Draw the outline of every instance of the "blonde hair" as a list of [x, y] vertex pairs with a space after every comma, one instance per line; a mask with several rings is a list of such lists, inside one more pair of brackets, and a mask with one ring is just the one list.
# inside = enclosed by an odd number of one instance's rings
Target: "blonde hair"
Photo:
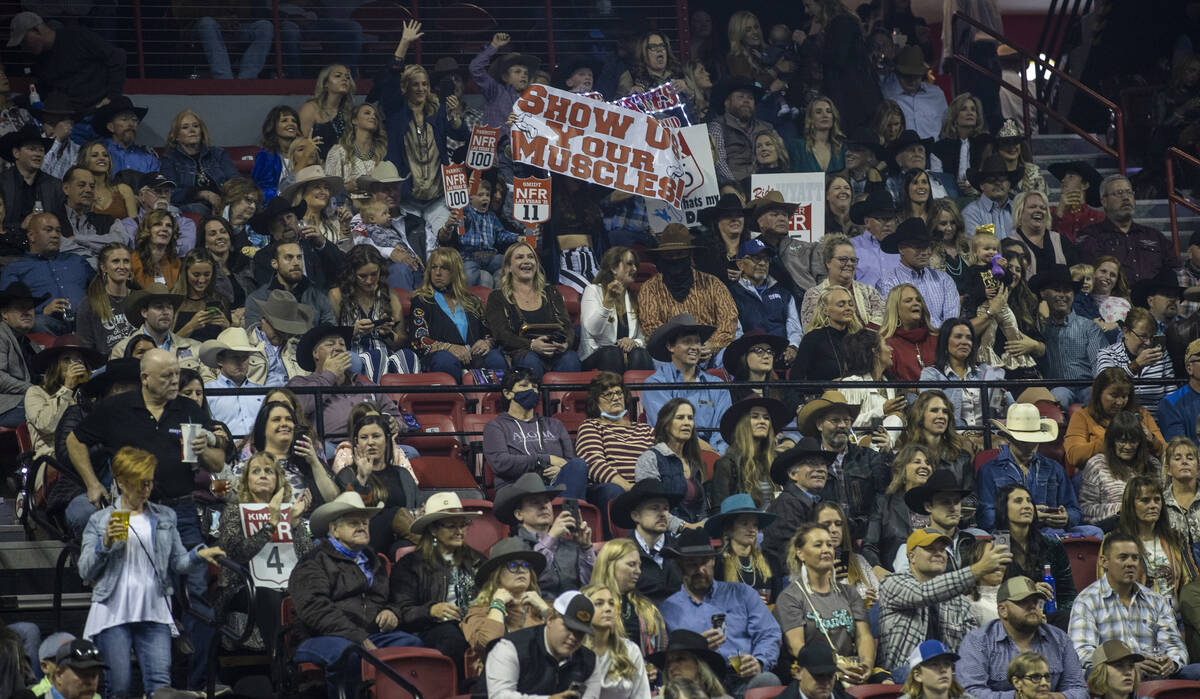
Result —
[[840, 114], [832, 99], [823, 95], [819, 95], [812, 100], [806, 110], [804, 128], [805, 146], [811, 152], [816, 133], [812, 106], [821, 101], [828, 105], [832, 113], [833, 118], [831, 127], [829, 131], [829, 141], [831, 145], [831, 150], [836, 151], [844, 144], [844, 134], [841, 129], [840, 122]]
[[463, 306], [468, 312], [482, 316], [484, 307], [478, 297], [468, 291], [466, 284], [465, 268], [460, 254], [456, 249], [445, 247], [438, 247], [430, 254], [425, 266], [425, 271], [422, 284], [411, 294], [415, 297], [432, 300], [436, 291], [431, 280], [431, 268], [436, 264], [448, 268], [450, 272], [450, 283], [447, 294], [454, 300], [455, 304]]
[[1169, 485], [1172, 480], [1168, 472], [1167, 467], [1171, 458], [1176, 451], [1185, 450], [1191, 452], [1200, 466], [1200, 450], [1194, 442], [1187, 437], [1181, 436], [1176, 436], [1166, 445], [1163, 455], [1162, 464], [1163, 470], [1161, 479], [1163, 483]]
[[201, 144], [206, 147], [211, 146], [211, 139], [206, 124], [196, 112], [190, 109], [185, 108], [176, 114], [172, 121], [166, 141], [166, 148], [169, 149], [177, 146], [179, 132], [181, 125], [183, 119], [189, 116], [194, 117], [198, 122], [201, 135]]
[[[471, 606], [488, 606], [495, 594], [497, 590], [501, 588], [500, 579], [503, 568], [499, 566], [493, 570], [488, 578], [479, 589], [475, 597], [471, 602]], [[530, 582], [528, 590], [540, 594], [540, 590], [537, 583], [537, 574], [532, 565], [529, 567]]]
[[701, 60], [692, 60], [684, 66], [684, 80], [688, 85], [692, 93], [690, 99], [696, 115], [704, 115], [708, 113], [710, 94], [706, 94], [705, 90], [700, 88], [696, 76], [697, 70], [701, 68], [707, 71], [707, 68]]
[[776, 131], [772, 130], [756, 135], [752, 150], [757, 150], [757, 142], [759, 138], [767, 138], [772, 144], [776, 151], [777, 166], [781, 167], [785, 169], [790, 167], [790, 156], [781, 136]]
[[999, 248], [999, 238], [992, 233], [980, 232], [971, 237], [969, 248], [969, 254], [971, 262], [976, 265], [987, 264], [989, 260], [979, 259], [977, 252], [978, 248], [983, 241], [994, 241]]
[[249, 483], [251, 468], [258, 462], [266, 461], [271, 467], [276, 476], [276, 493], [282, 488], [283, 492], [283, 503], [290, 503], [293, 498], [292, 488], [285, 472], [279, 462], [269, 453], [261, 451], [251, 456], [243, 465], [242, 472], [234, 487], [234, 492], [238, 502], [245, 503], [251, 503], [255, 502], [250, 490]]
[[[805, 331], [810, 331], [829, 326], [829, 317], [826, 307], [832, 295], [836, 293], [844, 293], [850, 298], [851, 302], [855, 302], [853, 294], [844, 287], [836, 286], [829, 286], [821, 294], [809, 326]], [[847, 333], [853, 333], [862, 330], [862, 325], [857, 312], [852, 315], [847, 327]]]
[[[1109, 684], [1107, 672], [1110, 662], [1095, 663], [1087, 675], [1086, 684], [1090, 696], [1105, 697], [1111, 689]], [[1141, 682], [1140, 669], [1134, 665], [1134, 685], [1135, 689]], [[1011, 663], [1009, 668], [1010, 680], [1013, 673], [1013, 666]], [[1038, 655], [1033, 653], [1025, 653], [1021, 655]], [[1023, 668], [1022, 673], [1031, 668]], [[1017, 659], [1022, 656], [1018, 656], [1013, 662], [1014, 665]], [[1041, 660], [1041, 655], [1036, 657]], [[1139, 693], [1135, 691], [1134, 696]]]
[[956, 232], [953, 244], [955, 250], [961, 255], [967, 253], [967, 240], [965, 234], [965, 226], [960, 212], [954, 201], [948, 198], [931, 199], [928, 206], [929, 218], [927, 229], [932, 239], [931, 252], [935, 257], [944, 261], [947, 245], [942, 234], [937, 229], [938, 220], [943, 213], [950, 213]]
[[[917, 671], [923, 668], [924, 663], [920, 663], [910, 671], [903, 686], [903, 692], [905, 696], [911, 699], [922, 699], [925, 697], [922, 683], [916, 679]], [[947, 694], [948, 697], [963, 697], [965, 693], [964, 687], [960, 684], [958, 680], [952, 676], [952, 681]]]
[[763, 497], [761, 483], [770, 480], [771, 466], [775, 458], [775, 431], [773, 425], [768, 425], [768, 432], [766, 438], [754, 438], [750, 424], [750, 416], [748, 412], [739, 419], [735, 427], [729, 446], [729, 451], [736, 456], [737, 465], [741, 472], [740, 492], [749, 493], [758, 507], [765, 507], [768, 503], [761, 502]]
[[347, 123], [339, 143], [346, 151], [347, 161], [355, 152], [355, 145], [358, 129], [354, 124], [354, 120], [364, 108], [370, 108], [376, 111], [377, 128], [371, 139], [370, 152], [366, 154], [370, 160], [381, 161], [385, 159], [387, 153], [388, 141], [386, 130], [383, 126], [384, 115], [381, 108], [375, 103], [365, 102], [354, 107], [351, 113], [351, 118]]
[[157, 464], [156, 457], [149, 452], [135, 447], [126, 446], [121, 448], [113, 458], [111, 468], [114, 479], [123, 483], [138, 482], [144, 480], [153, 479]]
[[[1013, 199], [1011, 204], [1012, 218], [1014, 230], [1018, 225], [1029, 197], [1040, 197], [1049, 209], [1050, 205], [1047, 195], [1040, 190], [1036, 189], [1032, 189], [1019, 192]], [[1048, 221], [1046, 231], [1051, 230]]]
[[959, 114], [965, 104], [969, 101], [974, 103], [978, 117], [976, 125], [968, 135], [970, 137], [988, 133], [984, 112], [980, 100], [969, 92], [963, 92], [954, 98], [948, 106], [943, 122], [940, 134], [940, 139], [948, 139], [959, 140], [956, 122]]
[[904, 289], [908, 289], [916, 293], [922, 308], [922, 323], [924, 327], [934, 330], [930, 325], [930, 318], [928, 307], [918, 289], [911, 284], [905, 283], [893, 287], [886, 300], [884, 317], [880, 330], [880, 336], [885, 340], [893, 336], [901, 324], [899, 320], [899, 311], [900, 299]]
[[[610, 663], [605, 679], [613, 682], [632, 679], [636, 670], [636, 664], [630, 656], [626, 645], [624, 628], [618, 615], [617, 621], [609, 631], [607, 641], [604, 647], [596, 647], [594, 634], [585, 637], [585, 646], [593, 650], [598, 657], [607, 652], [610, 658]], [[619, 604], [620, 595], [614, 588], [593, 582], [580, 589], [581, 593], [591, 599], [594, 594], [601, 591], [608, 591], [611, 595], [615, 604]]]
[[1070, 274], [1073, 281], [1078, 282], [1088, 275], [1094, 275], [1095, 270], [1091, 264], [1084, 263], [1081, 263], [1070, 266], [1069, 270]]
[[534, 289], [545, 298], [544, 290], [546, 285], [546, 278], [540, 261], [534, 248], [524, 241], [520, 241], [509, 246], [504, 254], [501, 270], [499, 289], [506, 300], [515, 305], [514, 289], [511, 268], [511, 261], [517, 251], [521, 249], [527, 249], [534, 255], [536, 267], [533, 283]]
[[[636, 542], [630, 538], [621, 538], [608, 541], [604, 544], [596, 558], [590, 584], [605, 586], [614, 591], [619, 590], [615, 577], [614, 571], [617, 561], [632, 553], [640, 555]], [[619, 601], [625, 600], [632, 604], [648, 636], [657, 636], [665, 633], [666, 629], [665, 621], [656, 606], [646, 597], [635, 589], [623, 595], [616, 594], [615, 598]], [[640, 639], [634, 639], [636, 643]]]
[[[406, 95], [419, 74], [424, 75], [428, 83], [429, 76], [426, 70], [422, 66], [414, 64], [410, 64], [404, 68], [400, 78], [401, 92]], [[432, 116], [438, 111], [439, 105], [439, 100], [436, 94], [431, 89], [426, 97], [423, 109], [426, 116]]]
[[741, 10], [734, 13], [729, 19], [727, 27], [727, 34], [730, 47], [729, 56], [744, 56], [748, 58], [752, 65], [759, 66], [760, 62], [752, 49], [746, 47], [743, 43], [743, 39], [753, 24], [759, 24], [761, 31], [761, 24], [755, 13], [748, 10]]
[[353, 119], [351, 113], [357, 88], [351, 72], [345, 64], [335, 63], [323, 68], [319, 73], [315, 83], [314, 100], [319, 110], [324, 109], [325, 101], [330, 94], [328, 83], [330, 75], [336, 68], [342, 68], [347, 72], [348, 88], [346, 94], [341, 97], [337, 110], [342, 114], [344, 120], [348, 123]]
[[[316, 165], [320, 165], [319, 151], [313, 139], [308, 137], [301, 136], [294, 139], [289, 146], [286, 154], [288, 161], [294, 172], [297, 172], [307, 166]], [[303, 146], [308, 146], [309, 150], [307, 151], [309, 160], [303, 163], [297, 163], [297, 151]]]
[[[723, 531], [722, 534], [723, 548], [721, 556], [724, 579], [728, 581], [739, 581], [740, 562], [731, 545], [731, 537]], [[766, 579], [772, 578], [772, 569], [759, 546], [751, 546], [749, 558], [753, 570]], [[759, 516], [752, 513], [741, 513], [729, 519], [725, 524], [726, 529], [730, 527], [737, 518], [744, 515], [755, 517]], [[756, 483], [751, 493], [761, 490]]]

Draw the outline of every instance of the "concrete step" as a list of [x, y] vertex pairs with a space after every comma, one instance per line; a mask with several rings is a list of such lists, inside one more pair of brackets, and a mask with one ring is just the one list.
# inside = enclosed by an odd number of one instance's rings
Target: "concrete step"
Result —
[[[1100, 152], [1094, 145], [1075, 134], [1037, 134], [1031, 137], [1031, 149], [1035, 158], [1044, 155], [1085, 155], [1091, 153]], [[1092, 135], [1104, 143], [1106, 137], [1096, 134]]]

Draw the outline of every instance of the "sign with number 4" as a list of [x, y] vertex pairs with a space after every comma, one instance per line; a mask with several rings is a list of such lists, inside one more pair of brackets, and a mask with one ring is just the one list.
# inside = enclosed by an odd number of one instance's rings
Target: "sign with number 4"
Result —
[[488, 170], [494, 166], [500, 131], [500, 127], [491, 127], [481, 124], [473, 126], [466, 159], [466, 164], [473, 170]]
[[[249, 571], [256, 586], [275, 589], [287, 589], [290, 576], [297, 562], [297, 558], [288, 517], [291, 505], [283, 505], [280, 510], [281, 518], [270, 540], [249, 562]], [[270, 521], [270, 509], [268, 504], [240, 504], [241, 523], [244, 535], [248, 538], [252, 536]]]
[[514, 178], [513, 185], [513, 215], [516, 220], [528, 224], [538, 224], [547, 222], [550, 218], [550, 206], [551, 184], [550, 179], [530, 177], [526, 178]]
[[469, 205], [469, 185], [466, 167], [462, 164], [453, 163], [442, 167], [443, 182], [445, 203], [452, 210], [460, 210]]

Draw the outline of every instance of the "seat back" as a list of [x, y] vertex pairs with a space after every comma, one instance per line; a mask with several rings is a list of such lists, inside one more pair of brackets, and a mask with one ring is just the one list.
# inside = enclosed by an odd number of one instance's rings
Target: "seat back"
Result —
[[555, 287], [563, 297], [565, 309], [570, 317], [572, 324], [579, 325], [580, 321], [580, 316], [581, 300], [579, 292], [568, 286], [559, 284]]
[[982, 466], [984, 464], [998, 456], [1000, 451], [999, 449], [987, 449], [979, 452], [976, 456], [974, 462], [975, 471], [978, 472]]
[[408, 290], [401, 288], [392, 288], [391, 291], [397, 294], [398, 297], [401, 302], [404, 319], [408, 318], [410, 314], [411, 304], [410, 292]]
[[[390, 647], [378, 649], [372, 653], [414, 686], [424, 699], [447, 699], [457, 694], [456, 668], [453, 660], [434, 649], [411, 647]], [[374, 684], [368, 691], [369, 696], [381, 699], [411, 699], [412, 695], [389, 679], [386, 675], [378, 674], [372, 665], [362, 662], [362, 680], [367, 681], [375, 680]]]
[[745, 695], [745, 699], [771, 699], [781, 693], [786, 688], [783, 686], [774, 686], [772, 687], [763, 687], [747, 690]]
[[860, 699], [888, 699], [901, 696], [903, 693], [902, 685], [898, 684], [864, 684], [866, 685], [851, 686], [847, 690], [851, 695]]
[[627, 536], [630, 531], [616, 524], [613, 518], [613, 506], [616, 501], [616, 497], [608, 502], [607, 506], [608, 512], [608, 519], [611, 532], [613, 537], [618, 538]]
[[[586, 410], [587, 390], [574, 390], [570, 391], [550, 391], [550, 413], [567, 412], [584, 413]], [[588, 384], [598, 375], [599, 371], [582, 371], [580, 372], [548, 372], [543, 376], [542, 386], [547, 386], [557, 384]]]
[[1140, 697], [1148, 697], [1152, 699], [1193, 699], [1200, 696], [1200, 682], [1185, 680], [1155, 680], [1141, 682], [1137, 687], [1136, 695]]
[[1062, 540], [1070, 562], [1075, 589], [1081, 591], [1097, 579], [1097, 564], [1101, 541], [1098, 537], [1073, 537]]
[[401, 442], [413, 447], [423, 456], [436, 456], [453, 458], [457, 459], [462, 458], [462, 444], [458, 437], [448, 434], [440, 434], [460, 431], [450, 415], [442, 413], [420, 414], [415, 416], [424, 431], [403, 435]]
[[426, 457], [422, 456], [410, 460], [419, 481], [420, 490], [425, 493], [448, 491], [455, 491], [462, 497], [477, 498], [482, 495], [478, 484], [464, 462], [456, 458], [440, 457]]
[[702, 460], [704, 461], [706, 473], [705, 482], [711, 481], [714, 474], [714, 469], [716, 461], [720, 459], [721, 455], [714, 452], [703, 450], [701, 452]]
[[[462, 418], [466, 411], [466, 398], [460, 393], [388, 393], [392, 399], [403, 412], [417, 414], [441, 413], [449, 415], [456, 424], [461, 424]], [[386, 386], [458, 386], [457, 380], [441, 371], [416, 374], [385, 374], [380, 377], [379, 385]]]
[[496, 519], [493, 512], [493, 503], [488, 500], [463, 500], [463, 508], [467, 510], [479, 510], [483, 512], [483, 516], [474, 519], [469, 525], [465, 535], [467, 544], [475, 550], [487, 555], [493, 545], [510, 534], [510, 527]]
[[[603, 531], [601, 518], [599, 509], [595, 505], [579, 499], [578, 504], [581, 517], [588, 525], [592, 532], [593, 540], [597, 540], [601, 538]], [[551, 501], [556, 517], [561, 510], [563, 503], [563, 498], [559, 497]]]
[[[655, 372], [652, 370], [627, 370], [623, 376], [623, 383], [627, 386], [631, 384], [642, 384]], [[636, 407], [631, 412], [639, 416], [639, 422], [648, 422], [643, 418], [644, 412], [642, 397], [642, 391], [637, 389], [630, 389], [631, 395], [636, 402]]]

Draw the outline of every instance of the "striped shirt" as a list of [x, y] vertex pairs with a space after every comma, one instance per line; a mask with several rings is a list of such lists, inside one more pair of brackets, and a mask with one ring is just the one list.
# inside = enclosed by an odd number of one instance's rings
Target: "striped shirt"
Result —
[[1117, 367], [1123, 369], [1134, 381], [1134, 392], [1141, 404], [1157, 418], [1159, 401], [1174, 387], [1167, 385], [1144, 384], [1141, 379], [1175, 379], [1174, 372], [1170, 356], [1164, 351], [1158, 362], [1146, 367], [1141, 367], [1137, 375], [1128, 370], [1131, 359], [1122, 339], [1121, 340], [1100, 350], [1095, 356], [1094, 365], [1095, 374], [1099, 374], [1104, 368]]
[[1090, 670], [1093, 652], [1102, 642], [1115, 639], [1123, 642], [1135, 653], [1158, 656], [1165, 654], [1180, 667], [1188, 664], [1188, 654], [1175, 619], [1175, 615], [1166, 599], [1140, 584], [1135, 583], [1128, 609], [1122, 602], [1104, 574], [1086, 588], [1077, 596], [1071, 609], [1069, 633], [1085, 671]]
[[654, 445], [655, 441], [652, 427], [644, 423], [619, 424], [593, 418], [584, 421], [577, 430], [576, 445], [577, 456], [584, 459], [588, 466], [589, 480], [594, 483], [609, 483], [619, 476], [631, 484], [635, 482], [635, 466], [640, 455]]
[[[1094, 524], [1119, 513], [1127, 481], [1118, 479], [1111, 471], [1106, 461], [1106, 455], [1102, 452], [1094, 455], [1088, 459], [1083, 471], [1079, 497], [1079, 502], [1085, 524]], [[1145, 472], [1149, 474], [1159, 473], [1161, 469], [1160, 462], [1154, 457], [1148, 457]]]
[[682, 303], [676, 301], [667, 288], [661, 274], [657, 274], [645, 283], [638, 294], [638, 314], [643, 333], [647, 337], [672, 318], [680, 314], [689, 313], [695, 317], [698, 324], [713, 326], [716, 330], [706, 344], [714, 349], [722, 349], [733, 341], [737, 329], [738, 315], [737, 307], [726, 285], [712, 275], [693, 269], [694, 279], [692, 288]]

